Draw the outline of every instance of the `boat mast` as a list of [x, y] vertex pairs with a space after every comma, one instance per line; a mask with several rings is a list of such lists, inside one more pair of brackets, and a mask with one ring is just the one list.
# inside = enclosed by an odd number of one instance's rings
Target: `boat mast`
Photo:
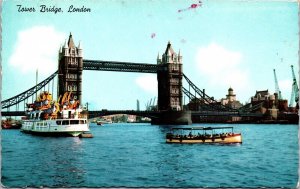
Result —
[[37, 99], [37, 91], [38, 77], [38, 67], [36, 70], [36, 101]]

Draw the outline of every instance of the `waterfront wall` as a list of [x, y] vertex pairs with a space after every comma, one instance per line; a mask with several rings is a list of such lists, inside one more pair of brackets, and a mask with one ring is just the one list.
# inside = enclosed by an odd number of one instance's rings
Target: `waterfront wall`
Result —
[[244, 117], [236, 116], [199, 116], [193, 115], [191, 116], [192, 122], [193, 123], [233, 123], [240, 124], [244, 123], [261, 124], [298, 124], [299, 122], [299, 115], [295, 113], [296, 114], [279, 114], [277, 118], [278, 119], [273, 119], [269, 116], [257, 117], [252, 117], [242, 116]]

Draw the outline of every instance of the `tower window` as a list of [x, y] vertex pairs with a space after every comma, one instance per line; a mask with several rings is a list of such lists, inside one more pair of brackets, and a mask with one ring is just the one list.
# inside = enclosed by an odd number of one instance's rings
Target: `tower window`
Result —
[[75, 49], [71, 49], [70, 51], [70, 55], [75, 55]]
[[173, 84], [179, 84], [179, 80], [176, 78], [171, 78], [170, 82]]
[[77, 91], [77, 86], [75, 85], [74, 84], [72, 88], [74, 88], [71, 90], [76, 91]]
[[68, 59], [68, 64], [72, 66], [77, 66], [78, 64], [78, 63], [77, 59], [73, 57], [73, 58]]
[[70, 79], [77, 79], [77, 74], [67, 74], [67, 78]]
[[71, 84], [69, 86], [68, 84], [68, 88], [67, 86], [68, 91], [77, 91], [77, 85]]
[[174, 64], [173, 66], [172, 64], [172, 70], [177, 71], [179, 70], [179, 65], [178, 64]]

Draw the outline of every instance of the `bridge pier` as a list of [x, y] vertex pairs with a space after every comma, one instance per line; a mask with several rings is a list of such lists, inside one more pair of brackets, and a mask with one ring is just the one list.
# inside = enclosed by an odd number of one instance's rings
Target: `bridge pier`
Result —
[[157, 118], [152, 118], [151, 120], [151, 124], [154, 125], [187, 125], [192, 124], [191, 113], [191, 111], [161, 111]]

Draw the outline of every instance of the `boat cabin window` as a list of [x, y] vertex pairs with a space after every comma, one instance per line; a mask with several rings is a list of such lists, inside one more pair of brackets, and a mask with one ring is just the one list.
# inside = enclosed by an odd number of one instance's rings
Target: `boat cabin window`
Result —
[[61, 125], [61, 121], [56, 121], [57, 126], [58, 125]]
[[69, 120], [63, 120], [62, 123], [62, 125], [69, 125]]
[[80, 124], [84, 124], [85, 122], [85, 120], [80, 120]]
[[79, 124], [79, 120], [70, 120], [70, 124], [72, 125], [73, 124]]

